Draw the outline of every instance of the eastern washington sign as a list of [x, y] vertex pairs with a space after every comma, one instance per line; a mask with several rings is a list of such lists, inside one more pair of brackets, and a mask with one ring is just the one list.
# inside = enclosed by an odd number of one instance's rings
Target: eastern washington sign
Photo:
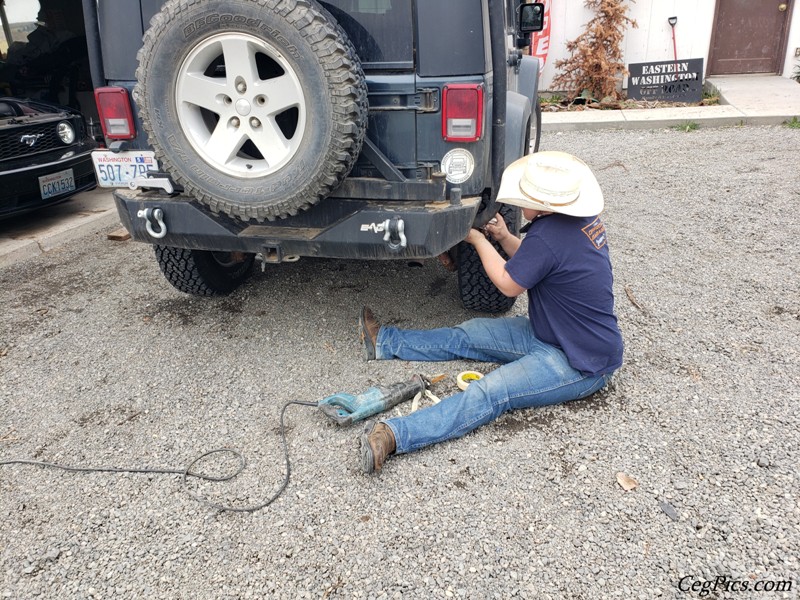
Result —
[[627, 94], [629, 99], [644, 100], [655, 100], [679, 102], [701, 102], [702, 95], [703, 58], [669, 61], [646, 63], [633, 63], [628, 66], [629, 74]]

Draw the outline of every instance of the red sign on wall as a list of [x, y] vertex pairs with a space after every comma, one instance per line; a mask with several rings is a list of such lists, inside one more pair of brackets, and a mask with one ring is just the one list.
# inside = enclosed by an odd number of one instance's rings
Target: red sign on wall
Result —
[[531, 34], [530, 55], [538, 58], [540, 69], [539, 74], [540, 78], [544, 67], [549, 49], [550, 39], [550, 11], [552, 0], [545, 0], [544, 3], [545, 6], [543, 20], [543, 29], [539, 32], [535, 32]]

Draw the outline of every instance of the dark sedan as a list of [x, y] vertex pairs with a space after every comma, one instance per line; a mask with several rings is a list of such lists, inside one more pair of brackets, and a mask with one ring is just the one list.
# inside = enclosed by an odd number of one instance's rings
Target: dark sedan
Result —
[[39, 101], [2, 97], [0, 101], [0, 219], [8, 217], [65, 201], [78, 192], [94, 188], [96, 183], [90, 152], [98, 146], [89, 135], [83, 116], [76, 110]]

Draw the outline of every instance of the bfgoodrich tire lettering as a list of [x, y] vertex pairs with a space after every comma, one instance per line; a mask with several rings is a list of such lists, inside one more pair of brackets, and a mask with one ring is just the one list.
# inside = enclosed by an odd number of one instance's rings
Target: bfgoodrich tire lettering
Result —
[[244, 220], [269, 220], [295, 214], [322, 199], [345, 178], [355, 161], [364, 139], [367, 115], [367, 92], [363, 72], [351, 43], [333, 18], [315, 0], [169, 0], [152, 20], [139, 55], [138, 82], [134, 92], [144, 128], [161, 164], [186, 191], [213, 210]]
[[[504, 313], [512, 308], [517, 298], [506, 297], [492, 282], [488, 276], [474, 247], [470, 244], [463, 242], [458, 245], [458, 287], [463, 306], [467, 309], [487, 313]], [[504, 219], [510, 232], [516, 236], [519, 232], [521, 221], [520, 210], [516, 207], [502, 204], [498, 212]], [[504, 258], [508, 258], [498, 243], [492, 242]]]
[[254, 262], [254, 254], [239, 255], [228, 253], [184, 249], [167, 246], [155, 245], [154, 250], [160, 268], [165, 277], [175, 288], [184, 293], [201, 296], [225, 295], [231, 292], [242, 284], [247, 278]]

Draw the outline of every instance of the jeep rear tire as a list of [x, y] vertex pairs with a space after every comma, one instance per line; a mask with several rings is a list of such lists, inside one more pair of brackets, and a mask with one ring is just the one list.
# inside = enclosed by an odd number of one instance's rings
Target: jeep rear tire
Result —
[[296, 214], [321, 200], [347, 176], [360, 151], [366, 130], [367, 92], [363, 71], [352, 44], [334, 19], [314, 0], [169, 0], [152, 20], [139, 56], [135, 93], [144, 129], [162, 167], [191, 195], [212, 209], [242, 220], [270, 220]]
[[254, 255], [238, 253], [183, 249], [167, 246], [155, 245], [154, 250], [160, 269], [165, 277], [175, 288], [184, 293], [201, 296], [226, 295], [239, 287], [248, 277], [254, 262]]
[[[507, 297], [496, 287], [487, 274], [474, 247], [466, 242], [461, 242], [457, 248], [458, 286], [461, 300], [464, 307], [469, 310], [493, 314], [506, 312], [514, 306], [516, 299]], [[511, 205], [501, 204], [498, 212], [506, 222], [509, 232], [518, 236], [521, 223], [521, 210]], [[498, 243], [493, 241], [493, 244], [504, 258], [508, 258]]]

